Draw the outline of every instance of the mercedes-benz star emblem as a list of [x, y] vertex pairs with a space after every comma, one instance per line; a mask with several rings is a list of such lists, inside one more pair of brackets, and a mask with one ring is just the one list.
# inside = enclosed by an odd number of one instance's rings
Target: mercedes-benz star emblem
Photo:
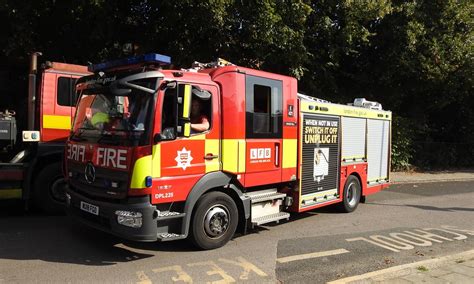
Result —
[[85, 168], [84, 175], [85, 173], [85, 178], [88, 183], [92, 183], [94, 182], [96, 177], [95, 174], [95, 168], [91, 162], [88, 162]]

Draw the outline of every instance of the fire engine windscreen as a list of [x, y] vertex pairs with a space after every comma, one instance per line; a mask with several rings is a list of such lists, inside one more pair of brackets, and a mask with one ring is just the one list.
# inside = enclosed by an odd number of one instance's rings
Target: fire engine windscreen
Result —
[[93, 93], [83, 92], [78, 102], [73, 128], [73, 134], [71, 139], [78, 141], [87, 141], [96, 143], [127, 146], [132, 146], [145, 145], [149, 144], [149, 138], [151, 125], [150, 118], [155, 99], [153, 94], [136, 89], [125, 89], [126, 91], [119, 95], [112, 92]]

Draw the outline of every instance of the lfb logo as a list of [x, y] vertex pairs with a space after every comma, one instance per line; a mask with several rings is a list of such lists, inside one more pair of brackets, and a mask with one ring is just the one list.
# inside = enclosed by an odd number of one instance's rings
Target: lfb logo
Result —
[[184, 146], [180, 152], [178, 149], [177, 154], [175, 161], [177, 162], [177, 166], [182, 168], [184, 170], [191, 165], [191, 160], [192, 162], [193, 158], [191, 155], [191, 151], [186, 149]]
[[267, 159], [271, 158], [271, 148], [254, 148], [250, 149], [250, 158], [251, 160], [258, 159]]

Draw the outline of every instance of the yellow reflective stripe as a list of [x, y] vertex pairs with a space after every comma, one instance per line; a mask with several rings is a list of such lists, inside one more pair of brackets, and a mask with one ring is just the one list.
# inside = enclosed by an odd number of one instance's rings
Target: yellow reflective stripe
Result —
[[282, 164], [282, 168], [296, 168], [297, 166], [297, 139], [283, 139], [283, 145]]
[[152, 176], [153, 178], [157, 178], [161, 177], [161, 144], [157, 144], [153, 146], [152, 153]]
[[190, 136], [191, 128], [191, 123], [188, 122], [184, 124], [184, 134], [182, 134], [186, 137], [189, 137]]
[[367, 180], [367, 182], [374, 182], [388, 180], [388, 176], [384, 176], [386, 177], [371, 178], [373, 179]]
[[[309, 102], [305, 101], [301, 103], [301, 110], [302, 112], [334, 115], [338, 115], [352, 117], [367, 118], [385, 120], [392, 120], [392, 113], [389, 111], [381, 111], [358, 107], [349, 106], [329, 103], [323, 103]], [[322, 111], [321, 108], [326, 108], [326, 111]]]
[[69, 130], [71, 127], [71, 117], [69, 116], [55, 115], [43, 115], [43, 128], [54, 129], [62, 129]]
[[[298, 166], [297, 173], [298, 171], [298, 180], [301, 182], [298, 182], [298, 183], [299, 191], [298, 189], [299, 201], [298, 208], [302, 208], [302, 203], [303, 201], [301, 197], [302, 195], [302, 181], [301, 183], [302, 175], [302, 139], [300, 139], [298, 143], [298, 148], [299, 150], [298, 161], [300, 161], [300, 163]], [[300, 125], [298, 127], [299, 137], [302, 137], [303, 131], [302, 123], [301, 122]], [[303, 120], [303, 115], [301, 112], [300, 117], [300, 121], [302, 122]]]
[[206, 173], [220, 170], [220, 166], [219, 147], [219, 140], [217, 139], [206, 139], [205, 142], [205, 156], [209, 153], [214, 154], [212, 155], [217, 155], [218, 157], [211, 160], [205, 160], [206, 169]]
[[222, 160], [223, 170], [234, 173], [245, 172], [245, 161], [246, 155], [245, 151], [246, 149], [245, 144], [245, 140], [241, 139], [223, 139], [222, 142]]
[[184, 89], [183, 108], [183, 118], [189, 118], [190, 116], [189, 109], [190, 111], [191, 93], [191, 85], [184, 85]]
[[145, 188], [145, 177], [150, 176], [153, 178], [159, 178], [161, 175], [161, 145], [157, 144], [152, 147], [152, 155], [145, 156], [140, 158], [136, 161], [133, 169], [131, 183], [130, 188]]
[[136, 161], [133, 169], [131, 183], [130, 187], [133, 188], [145, 188], [145, 180], [146, 176], [151, 176], [152, 157], [153, 156], [149, 155], [148, 156], [142, 157], [137, 160]]
[[238, 145], [238, 156], [239, 160], [238, 165], [239, 172], [245, 172], [246, 168], [246, 145], [245, 140], [239, 140]]
[[206, 134], [200, 134], [196, 135], [190, 135], [192, 136], [185, 138], [188, 140], [205, 140], [206, 138]]
[[345, 156], [341, 158], [344, 159], [349, 160], [358, 159], [363, 159], [366, 157], [364, 156]]
[[22, 189], [0, 189], [0, 199], [18, 199], [22, 197]]
[[299, 198], [303, 199], [300, 201], [311, 201], [315, 198], [320, 199], [318, 198], [322, 198], [326, 196], [329, 198], [330, 195], [335, 196], [333, 195], [337, 194], [337, 188], [335, 189], [325, 190], [325, 191], [313, 193], [305, 195], [303, 195]]

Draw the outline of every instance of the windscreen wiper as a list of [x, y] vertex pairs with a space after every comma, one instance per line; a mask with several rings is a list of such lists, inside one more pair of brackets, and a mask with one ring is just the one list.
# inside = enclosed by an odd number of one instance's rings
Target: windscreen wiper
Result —
[[92, 128], [80, 127], [82, 128], [78, 128], [77, 131], [72, 134], [71, 139], [71, 140], [76, 141], [83, 141], [87, 139], [81, 138], [81, 137], [85, 130], [95, 130]]
[[111, 141], [107, 140], [107, 144], [118, 145], [120, 144], [120, 136], [118, 136], [114, 134], [106, 133], [102, 133], [100, 138], [98, 139], [96, 143], [100, 144], [103, 140], [110, 139], [110, 140]]

